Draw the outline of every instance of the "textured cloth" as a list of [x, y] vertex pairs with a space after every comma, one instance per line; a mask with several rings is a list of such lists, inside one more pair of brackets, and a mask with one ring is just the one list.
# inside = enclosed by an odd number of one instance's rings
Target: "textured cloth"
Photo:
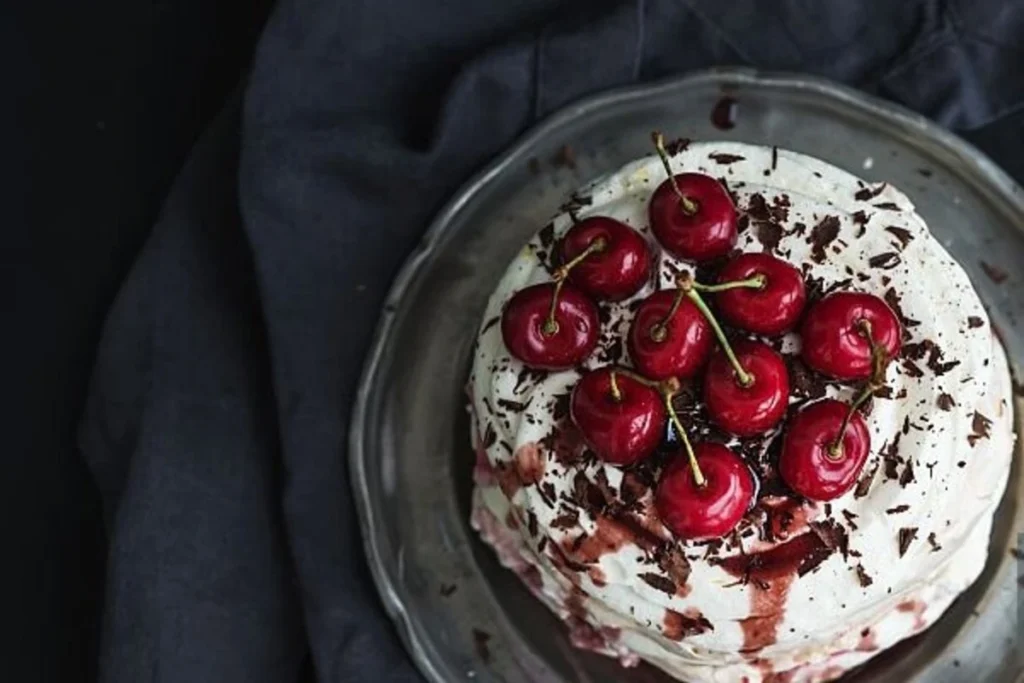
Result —
[[346, 430], [359, 373], [388, 285], [434, 213], [465, 179], [539, 119], [587, 93], [715, 65], [740, 64], [825, 75], [910, 106], [979, 142], [1010, 171], [1024, 178], [1024, 81], [1016, 76], [1024, 64], [1024, 8], [999, 0], [873, 2], [637, 0], [626, 2], [478, 1], [281, 0], [262, 38], [243, 103], [231, 105], [199, 144], [111, 311], [100, 348], [79, 441], [103, 494], [111, 541], [101, 666], [103, 682], [293, 683], [308, 647], [318, 681], [419, 681], [369, 581], [349, 490]]

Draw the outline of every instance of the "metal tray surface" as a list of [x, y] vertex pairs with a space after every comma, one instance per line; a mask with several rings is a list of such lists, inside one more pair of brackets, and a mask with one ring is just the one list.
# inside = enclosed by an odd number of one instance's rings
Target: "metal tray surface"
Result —
[[[799, 75], [759, 73], [748, 69], [716, 69], [653, 85], [637, 86], [596, 96], [571, 106], [542, 123], [464, 187], [439, 215], [393, 285], [368, 359], [351, 426], [350, 466], [370, 567], [383, 600], [415, 662], [429, 681], [666, 683], [671, 679], [650, 666], [622, 670], [615, 661], [573, 649], [560, 622], [533, 598], [478, 539], [468, 525], [472, 461], [464, 392], [475, 332], [490, 294], [512, 256], [551, 216], [572, 191], [590, 179], [649, 152], [650, 130], [697, 139], [728, 139], [775, 145], [813, 155], [870, 180], [888, 180], [908, 194], [938, 237], [964, 265], [992, 313], [1013, 362], [1024, 358], [1024, 283], [1017, 264], [1024, 264], [1024, 193], [1004, 172], [970, 145], [918, 115], [832, 83]], [[1024, 670], [1024, 590], [1018, 583], [1024, 567], [1009, 550], [1024, 547], [1024, 477], [1018, 449], [1007, 493], [997, 514], [989, 561], [981, 578], [932, 629], [878, 657], [843, 681], [904, 682], [1017, 681]], [[725, 93], [738, 103], [736, 126], [724, 132], [713, 127], [710, 114]], [[572, 163], [566, 163], [564, 144], [574, 149]], [[992, 266], [1010, 275], [997, 283]]]

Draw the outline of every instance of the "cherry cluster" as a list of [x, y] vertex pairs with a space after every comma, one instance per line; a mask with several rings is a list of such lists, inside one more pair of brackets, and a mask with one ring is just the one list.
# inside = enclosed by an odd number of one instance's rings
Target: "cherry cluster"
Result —
[[[710, 421], [738, 438], [756, 436], [774, 429], [786, 415], [791, 392], [784, 358], [768, 344], [750, 335], [731, 343], [719, 323], [718, 316], [737, 331], [764, 338], [782, 335], [800, 326], [802, 360], [812, 369], [836, 380], [864, 383], [851, 403], [826, 398], [802, 407], [785, 427], [777, 471], [789, 487], [809, 500], [828, 501], [851, 490], [870, 451], [870, 435], [859, 407], [884, 385], [886, 364], [899, 352], [902, 334], [898, 318], [882, 299], [865, 293], [835, 292], [806, 308], [806, 289], [802, 273], [789, 263], [766, 253], [742, 253], [728, 260], [709, 284], [682, 273], [673, 287], [654, 292], [639, 304], [626, 338], [634, 368], [607, 366], [585, 372], [572, 391], [569, 415], [594, 453], [608, 463], [625, 466], [649, 457], [659, 445], [671, 421], [687, 457], [674, 457], [662, 471], [654, 499], [662, 522], [679, 538], [706, 539], [728, 535], [754, 503], [755, 476], [743, 458], [727, 446], [712, 442], [691, 443], [672, 404], [681, 382], [702, 374], [703, 398]], [[647, 241], [629, 226], [610, 217], [596, 216], [577, 221], [560, 241], [561, 264], [550, 282], [530, 286], [512, 295], [503, 312], [500, 329], [509, 352], [529, 367], [562, 371], [578, 365], [596, 349], [600, 325], [595, 300], [620, 301], [635, 295], [649, 279], [653, 259]], [[650, 227], [658, 243], [676, 258], [699, 264], [727, 257], [737, 242], [737, 211], [727, 190], [714, 178], [700, 173], [672, 173], [660, 134], [653, 141], [669, 177], [654, 191], [648, 207]], [[717, 317], [705, 297], [713, 298]]]

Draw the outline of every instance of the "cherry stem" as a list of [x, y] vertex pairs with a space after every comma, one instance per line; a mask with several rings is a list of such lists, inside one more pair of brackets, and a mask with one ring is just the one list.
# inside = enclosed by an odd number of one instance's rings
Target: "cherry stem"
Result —
[[604, 251], [607, 247], [607, 240], [603, 237], [597, 237], [578, 255], [557, 269], [553, 275], [555, 286], [548, 314], [542, 326], [541, 331], [545, 336], [552, 336], [558, 332], [559, 327], [555, 317], [557, 308], [558, 298], [564, 283], [570, 272], [575, 266], [593, 254]]
[[749, 387], [754, 381], [753, 376], [744, 369], [735, 354], [724, 332], [706, 303], [694, 287], [694, 283], [689, 274], [682, 273], [677, 280], [680, 289], [698, 309], [709, 323], [735, 372], [737, 380], [741, 387]]
[[556, 270], [553, 276], [555, 280], [564, 280], [572, 269], [581, 262], [593, 254], [603, 252], [607, 247], [607, 240], [603, 237], [597, 237], [588, 245], [586, 249]]
[[662, 134], [656, 131], [651, 136], [658, 155], [665, 169], [672, 187], [675, 193], [679, 199], [682, 210], [686, 215], [691, 216], [697, 213], [698, 209], [697, 203], [682, 193], [671, 168], [668, 155], [664, 145], [664, 138]]
[[559, 325], [555, 318], [558, 300], [559, 295], [566, 279], [558, 278], [556, 280], [548, 315], [541, 328], [541, 332], [546, 336], [551, 336], [557, 333], [559, 329]]
[[679, 392], [679, 382], [673, 378], [665, 381], [662, 385], [661, 392], [666, 410], [672, 423], [680, 437], [687, 455], [696, 485], [702, 489], [706, 484], [706, 480], [700, 468], [691, 443], [685, 430], [672, 403], [672, 399]]
[[652, 340], [659, 343], [664, 342], [667, 336], [667, 325], [678, 310], [684, 296], [683, 290], [678, 290], [670, 307], [664, 318], [651, 327], [649, 333]]
[[618, 403], [622, 401], [622, 395], [617, 380], [617, 373], [613, 369], [610, 373], [610, 390], [613, 400]]
[[693, 288], [699, 291], [709, 293], [715, 293], [729, 290], [742, 288], [755, 289], [764, 289], [767, 284], [767, 277], [759, 273], [753, 277], [745, 280], [734, 281], [711, 285], [704, 284], [694, 281], [692, 284]]
[[854, 413], [871, 397], [885, 385], [885, 374], [889, 360], [888, 355], [883, 347], [874, 340], [870, 321], [861, 318], [856, 324], [868, 341], [871, 351], [872, 371], [869, 380], [855, 399], [850, 405], [845, 415], [839, 431], [834, 441], [830, 444], [826, 454], [829, 459], [835, 461], [840, 460], [843, 456], [843, 441], [850, 422]]

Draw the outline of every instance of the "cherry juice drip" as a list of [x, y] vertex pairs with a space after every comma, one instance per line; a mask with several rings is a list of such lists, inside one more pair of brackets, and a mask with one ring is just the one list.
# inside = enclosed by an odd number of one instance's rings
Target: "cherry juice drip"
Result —
[[812, 563], [815, 557], [829, 550], [815, 533], [806, 533], [762, 553], [739, 554], [726, 558], [721, 562], [722, 568], [733, 576], [748, 582], [752, 588], [751, 615], [741, 621], [744, 637], [743, 653], [756, 652], [776, 642], [778, 627], [785, 615], [785, 605], [789, 589], [804, 563]]
[[735, 128], [738, 111], [738, 102], [733, 98], [729, 96], [724, 96], [718, 100], [711, 113], [711, 121], [714, 126], [721, 130], [727, 130]]

